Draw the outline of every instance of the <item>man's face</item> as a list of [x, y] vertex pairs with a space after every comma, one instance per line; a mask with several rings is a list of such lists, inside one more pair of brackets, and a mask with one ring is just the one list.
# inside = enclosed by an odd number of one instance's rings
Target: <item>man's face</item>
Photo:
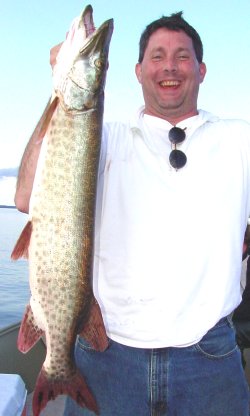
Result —
[[196, 57], [192, 41], [183, 31], [176, 32], [164, 28], [160, 28], [151, 35], [144, 56], [142, 63], [136, 65], [136, 74], [139, 81], [141, 83], [145, 102], [145, 113], [166, 119], [174, 124], [186, 118], [197, 114], [197, 101], [199, 86], [206, 74], [206, 67], [204, 63], [199, 64]]

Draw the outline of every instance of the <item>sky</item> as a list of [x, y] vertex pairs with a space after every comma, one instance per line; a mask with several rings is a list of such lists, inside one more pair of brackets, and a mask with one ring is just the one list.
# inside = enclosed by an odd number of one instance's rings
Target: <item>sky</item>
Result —
[[[123, 1], [111, 0], [92, 0], [91, 4], [94, 10], [94, 19], [96, 27], [109, 18], [114, 18], [114, 31], [111, 43], [109, 59], [110, 64], [107, 79], [105, 95], [105, 120], [125, 119], [143, 103], [141, 89], [134, 74], [134, 68], [138, 58], [138, 46], [139, 38], [146, 25], [157, 18], [182, 10], [187, 21], [196, 28], [202, 39], [204, 47], [204, 60], [207, 66], [207, 75], [200, 89], [199, 107], [225, 118], [242, 118], [250, 122], [250, 73], [250, 27], [249, 23], [250, 9], [250, 0], [127, 0]], [[9, 204], [13, 199], [15, 181], [14, 177], [1, 175], [1, 169], [18, 167], [26, 145], [51, 93], [52, 80], [49, 59], [50, 48], [63, 40], [72, 20], [79, 15], [88, 3], [77, 0], [60, 1], [56, 0], [20, 0], [6, 1], [2, 0], [0, 4], [0, 26], [1, 30], [0, 43], [1, 58], [0, 73], [0, 112], [1, 116], [0, 129], [0, 204]]]

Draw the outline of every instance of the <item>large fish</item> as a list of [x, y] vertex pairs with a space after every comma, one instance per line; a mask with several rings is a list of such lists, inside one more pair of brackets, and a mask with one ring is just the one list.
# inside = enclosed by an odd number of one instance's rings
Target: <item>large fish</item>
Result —
[[46, 340], [47, 354], [36, 383], [33, 399], [33, 416], [38, 416], [49, 400], [60, 394], [68, 394], [82, 407], [86, 406], [98, 414], [98, 407], [93, 396], [76, 367], [74, 360], [74, 346], [77, 334], [81, 333], [96, 349], [102, 351], [107, 347], [107, 338], [99, 306], [94, 298], [91, 283], [92, 274], [94, 227], [96, 188], [104, 104], [104, 92], [109, 46], [113, 29], [113, 19], [107, 20], [95, 31], [92, 15], [92, 7], [88, 5], [79, 18], [74, 21], [59, 54], [54, 73], [54, 88], [52, 97], [34, 132], [38, 141], [44, 137], [32, 194], [30, 220], [21, 235], [12, 253], [12, 258], [16, 259], [28, 253], [29, 261], [31, 298], [20, 327], [18, 339], [18, 348], [23, 352], [27, 352], [43, 335]]

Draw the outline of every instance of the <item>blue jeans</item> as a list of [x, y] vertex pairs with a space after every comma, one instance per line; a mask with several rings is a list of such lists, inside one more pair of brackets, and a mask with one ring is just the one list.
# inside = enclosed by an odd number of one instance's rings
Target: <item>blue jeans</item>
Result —
[[[75, 355], [77, 364], [91, 390], [96, 398], [101, 416], [245, 416], [249, 416], [249, 405], [248, 388], [241, 362], [241, 356], [235, 341], [235, 334], [230, 318], [223, 318], [203, 338], [200, 342], [189, 347], [181, 348], [142, 349], [125, 346], [110, 340], [109, 348], [103, 353], [94, 351], [83, 339], [79, 338], [76, 347]], [[71, 399], [67, 398], [64, 416], [94, 416], [93, 412], [79, 407]]]

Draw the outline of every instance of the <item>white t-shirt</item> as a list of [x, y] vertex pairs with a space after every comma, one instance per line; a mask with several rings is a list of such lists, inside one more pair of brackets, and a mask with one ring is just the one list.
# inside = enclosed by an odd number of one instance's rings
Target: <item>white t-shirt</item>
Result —
[[136, 120], [130, 123], [111, 123], [104, 126], [103, 143], [97, 203], [95, 261], [93, 286], [95, 295], [101, 307], [108, 335], [111, 339], [126, 345], [144, 348], [154, 348], [189, 345], [198, 341], [218, 320], [232, 312], [241, 300], [240, 281], [243, 238], [250, 210], [250, 124], [236, 120], [222, 120], [201, 110], [198, 115], [181, 122], [178, 126], [185, 129], [187, 139], [177, 147], [187, 155], [187, 164], [177, 171], [169, 165], [170, 143], [168, 133], [172, 125], [165, 120], [147, 115], [140, 111]]

